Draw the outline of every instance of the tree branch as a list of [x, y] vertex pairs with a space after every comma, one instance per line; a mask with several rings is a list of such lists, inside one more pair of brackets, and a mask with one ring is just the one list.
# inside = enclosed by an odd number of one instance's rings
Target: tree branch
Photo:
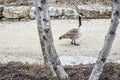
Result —
[[47, 72], [46, 72], [50, 80], [68, 80], [68, 76], [66, 72], [65, 72], [63, 67], [62, 66], [59, 58], [57, 54], [56, 50], [54, 46], [52, 33], [51, 28], [50, 21], [50, 17], [48, 11], [48, 0], [36, 0], [36, 13], [38, 26], [38, 30], [40, 41], [41, 46], [42, 50], [43, 58], [44, 56], [44, 61], [46, 69]]
[[107, 59], [109, 55], [110, 50], [112, 46], [112, 44], [115, 38], [116, 34], [115, 35], [116, 31], [117, 27], [118, 27], [119, 21], [119, 6], [120, 8], [119, 1], [117, 0], [113, 0], [113, 4], [112, 9], [113, 7], [112, 11], [111, 22], [107, 35], [106, 34], [104, 44], [102, 49], [99, 53], [98, 59], [95, 65], [91, 74], [89, 78], [89, 80], [98, 80], [103, 70], [103, 68]]

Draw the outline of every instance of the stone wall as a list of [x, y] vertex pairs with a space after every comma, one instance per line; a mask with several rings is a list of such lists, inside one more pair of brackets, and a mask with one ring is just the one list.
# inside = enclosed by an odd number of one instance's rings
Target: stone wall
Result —
[[34, 0], [0, 0], [0, 5], [13, 6], [17, 6], [26, 5], [27, 6], [34, 5]]
[[[21, 20], [30, 19], [35, 19], [35, 7], [32, 5], [26, 6], [28, 5], [22, 5], [18, 6], [17, 4], [17, 6], [9, 5], [0, 5], [0, 19], [3, 20], [16, 19], [20, 19], [18, 20], [23, 19]], [[80, 13], [81, 11], [84, 15], [84, 18], [88, 19], [92, 19], [105, 18], [110, 18], [111, 14], [111, 7], [101, 5], [95, 4], [93, 5], [84, 5], [78, 6], [79, 10]], [[50, 5], [49, 10], [51, 18], [56, 19], [76, 19], [78, 15], [75, 9], [74, 8], [66, 7], [59, 7], [61, 6], [57, 7], [51, 6]], [[14, 0], [7, 0], [10, 1], [16, 1]], [[1, 3], [2, 0], [0, 0]], [[16, 0], [18, 1], [20, 0]], [[26, 0], [22, 0], [24, 1]]]

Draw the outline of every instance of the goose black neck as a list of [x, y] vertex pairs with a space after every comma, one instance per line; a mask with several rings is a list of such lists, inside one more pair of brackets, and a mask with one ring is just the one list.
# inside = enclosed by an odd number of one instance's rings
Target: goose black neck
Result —
[[79, 15], [79, 28], [82, 24], [81, 21], [81, 17]]

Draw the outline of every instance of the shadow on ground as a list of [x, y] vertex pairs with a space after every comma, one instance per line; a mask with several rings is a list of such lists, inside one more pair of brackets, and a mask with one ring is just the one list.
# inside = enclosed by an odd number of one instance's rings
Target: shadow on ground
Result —
[[[45, 70], [44, 66], [35, 64], [29, 65], [31, 64], [24, 64], [20, 62], [10, 62], [6, 64], [0, 64], [0, 80], [48, 80], [45, 73]], [[67, 73], [69, 74], [70, 80], [88, 80], [88, 79], [93, 67], [93, 64], [84, 65], [80, 64], [82, 65], [72, 66], [74, 67], [70, 66], [66, 66], [64, 67]], [[120, 80], [120, 64], [111, 63], [107, 63], [105, 66], [103, 73], [101, 76], [100, 80]]]

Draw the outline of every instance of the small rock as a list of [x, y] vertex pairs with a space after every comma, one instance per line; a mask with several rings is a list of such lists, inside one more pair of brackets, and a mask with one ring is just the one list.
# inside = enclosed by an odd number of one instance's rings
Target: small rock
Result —
[[35, 19], [35, 7], [32, 7], [30, 10], [30, 11], [29, 15], [30, 19]]
[[49, 10], [49, 15], [52, 16], [56, 16], [56, 10], [58, 10], [54, 7], [50, 7]]

